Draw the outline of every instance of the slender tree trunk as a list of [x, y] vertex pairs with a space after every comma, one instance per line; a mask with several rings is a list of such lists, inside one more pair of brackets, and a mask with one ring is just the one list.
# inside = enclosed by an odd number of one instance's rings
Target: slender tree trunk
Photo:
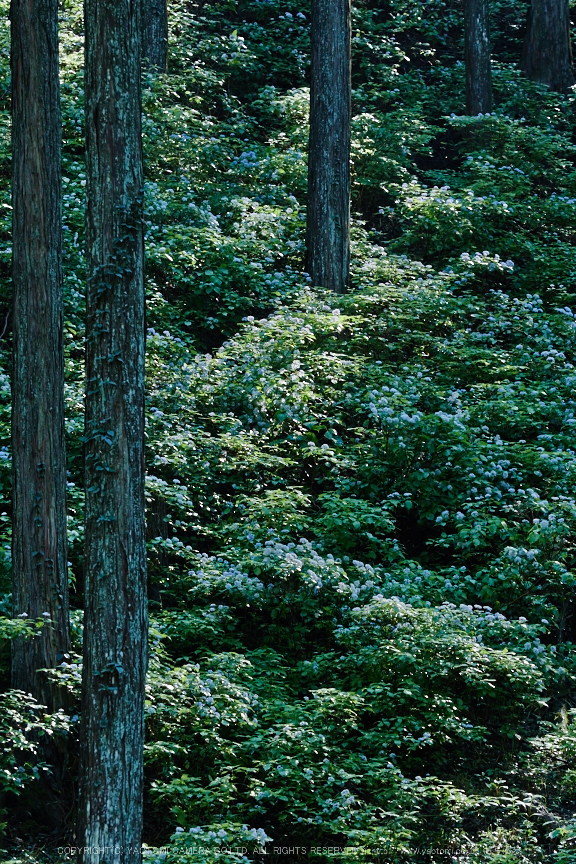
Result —
[[142, 0], [142, 56], [144, 64], [149, 68], [162, 72], [167, 71], [168, 23], [167, 4], [166, 0]]
[[[85, 82], [87, 155], [87, 299], [85, 472], [86, 476], [85, 613], [82, 713], [83, 725], [81, 809], [83, 824], [81, 839], [83, 864], [140, 864], [141, 854], [144, 716], [143, 712], [147, 651], [146, 558], [144, 507], [144, 373], [145, 323], [142, 208], [143, 177], [141, 143], [140, 68], [141, 24], [139, 0], [85, 0], [86, 59]], [[105, 856], [97, 850], [107, 847]]]
[[473, 116], [491, 111], [492, 101], [491, 56], [489, 16], [489, 0], [464, 0], [465, 28], [466, 103], [468, 114]]
[[13, 238], [14, 332], [12, 435], [13, 470], [13, 614], [27, 614], [32, 620], [48, 612], [53, 622], [31, 640], [16, 640], [12, 648], [12, 687], [29, 692], [51, 710], [61, 707], [61, 690], [37, 670], [57, 666], [69, 650], [69, 628], [66, 525], [66, 478], [64, 428], [63, 312], [61, 258], [61, 134], [58, 53], [58, 0], [11, 0], [12, 39], [11, 69], [12, 73]]
[[529, 79], [546, 85], [553, 91], [566, 93], [575, 83], [570, 33], [570, 21], [568, 0], [532, 0], [528, 16], [527, 29], [521, 62], [521, 68]]
[[312, 0], [311, 61], [310, 137], [309, 141], [307, 231], [306, 237], [307, 257], [306, 266], [314, 284], [343, 294], [348, 283], [350, 255], [350, 132], [351, 110], [351, 18], [350, 0]]

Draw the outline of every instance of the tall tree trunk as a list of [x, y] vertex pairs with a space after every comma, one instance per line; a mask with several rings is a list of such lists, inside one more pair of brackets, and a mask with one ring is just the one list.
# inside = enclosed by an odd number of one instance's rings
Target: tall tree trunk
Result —
[[[144, 376], [145, 322], [142, 209], [143, 179], [141, 139], [140, 67], [141, 21], [139, 0], [85, 0], [86, 61], [85, 81], [87, 158], [87, 299], [85, 475], [86, 479], [85, 612], [82, 712], [83, 727], [81, 805], [83, 864], [128, 864], [141, 861], [144, 708], [144, 694], [147, 654], [146, 556], [144, 506]], [[97, 850], [108, 846], [104, 858]]]
[[314, 284], [325, 287], [339, 293], [344, 292], [349, 280], [350, 246], [350, 133], [351, 111], [351, 17], [350, 0], [313, 0], [311, 36], [311, 85], [306, 248], [306, 266]]
[[166, 0], [142, 0], [142, 56], [144, 64], [149, 68], [162, 72], [167, 71], [168, 23], [167, 4]]
[[570, 32], [570, 21], [568, 0], [532, 0], [528, 16], [527, 29], [521, 62], [521, 68], [529, 79], [546, 85], [553, 91], [565, 93], [575, 84]]
[[12, 687], [29, 692], [52, 711], [62, 705], [61, 690], [36, 670], [57, 666], [69, 650], [69, 627], [66, 525], [66, 479], [64, 423], [63, 307], [61, 261], [61, 132], [58, 51], [58, 0], [12, 0], [11, 11], [12, 34], [11, 63], [12, 78], [13, 238], [14, 331], [12, 432], [13, 472], [13, 614], [27, 614], [32, 620], [48, 612], [53, 622], [31, 640], [15, 639], [12, 657]]
[[464, 5], [465, 27], [466, 104], [468, 114], [474, 116], [480, 113], [486, 113], [491, 111], [492, 101], [491, 56], [489, 16], [489, 0], [465, 0]]

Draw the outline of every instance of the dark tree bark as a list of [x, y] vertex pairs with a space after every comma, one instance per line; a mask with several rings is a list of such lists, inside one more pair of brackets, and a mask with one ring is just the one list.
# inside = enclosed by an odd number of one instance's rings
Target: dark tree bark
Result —
[[489, 16], [489, 0], [464, 0], [465, 29], [466, 104], [468, 114], [473, 116], [491, 111], [492, 101], [491, 56]]
[[32, 620], [48, 612], [53, 622], [31, 640], [14, 640], [12, 659], [12, 686], [31, 693], [51, 710], [62, 706], [61, 690], [37, 669], [55, 667], [69, 650], [69, 629], [66, 524], [66, 478], [64, 428], [63, 314], [61, 256], [61, 134], [58, 52], [58, 0], [12, 0], [11, 11], [12, 34], [11, 65], [12, 76], [13, 238], [14, 332], [12, 434], [13, 470], [13, 614], [27, 614]]
[[351, 110], [351, 49], [350, 0], [313, 0], [311, 35], [311, 84], [306, 251], [306, 266], [314, 284], [342, 293], [346, 290], [349, 278], [350, 246], [350, 132]]
[[[85, 614], [82, 708], [83, 731], [81, 800], [83, 863], [129, 864], [141, 861], [144, 707], [144, 692], [147, 657], [146, 558], [144, 506], [144, 375], [145, 323], [142, 208], [143, 178], [141, 139], [140, 72], [141, 21], [139, 0], [85, 0], [86, 61], [85, 80], [87, 159], [87, 302], [85, 475], [86, 479]], [[97, 852], [107, 846], [104, 857]]]
[[144, 66], [162, 72], [167, 71], [168, 25], [167, 4], [166, 0], [142, 0], [142, 57]]
[[566, 93], [575, 83], [570, 33], [570, 21], [568, 0], [532, 0], [528, 15], [528, 20], [521, 64], [521, 68], [529, 79], [546, 85], [553, 91]]

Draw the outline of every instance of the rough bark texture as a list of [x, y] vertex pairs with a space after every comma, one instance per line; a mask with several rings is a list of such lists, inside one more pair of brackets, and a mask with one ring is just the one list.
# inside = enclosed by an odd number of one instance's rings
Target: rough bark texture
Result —
[[51, 710], [62, 706], [61, 691], [37, 670], [57, 666], [69, 650], [66, 520], [66, 477], [64, 431], [64, 383], [61, 251], [61, 133], [58, 60], [58, 0], [11, 0], [12, 46], [13, 238], [14, 334], [12, 439], [13, 461], [13, 613], [34, 619], [49, 612], [53, 623], [32, 640], [15, 640], [12, 655], [12, 687], [30, 692]]
[[350, 131], [351, 109], [351, 53], [350, 0], [312, 0], [311, 55], [311, 85], [306, 248], [307, 268], [314, 284], [343, 294], [349, 279], [350, 241]]
[[465, 0], [464, 4], [465, 24], [465, 56], [466, 78], [466, 102], [468, 114], [473, 116], [491, 111], [492, 101], [491, 58], [489, 14], [489, 0]]
[[85, 615], [82, 709], [83, 725], [81, 807], [83, 827], [80, 837], [83, 864], [141, 862], [143, 753], [143, 713], [147, 650], [146, 562], [144, 503], [144, 381], [145, 313], [143, 276], [142, 173], [140, 82], [141, 17], [139, 0], [85, 0], [86, 59], [85, 80], [87, 159], [87, 303], [85, 464], [86, 468]]
[[532, 0], [528, 16], [527, 28], [521, 64], [521, 68], [529, 79], [546, 85], [553, 91], [565, 93], [575, 82], [570, 34], [570, 21], [568, 0]]
[[168, 27], [167, 4], [166, 0], [142, 0], [142, 56], [144, 66], [162, 72], [167, 70]]

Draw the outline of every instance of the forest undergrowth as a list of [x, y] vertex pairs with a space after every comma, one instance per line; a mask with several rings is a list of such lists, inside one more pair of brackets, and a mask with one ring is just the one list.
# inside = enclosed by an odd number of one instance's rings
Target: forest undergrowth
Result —
[[[309, 6], [269, 0], [220, 0], [206, 5], [170, 0], [170, 72], [143, 81], [148, 322], [147, 473], [151, 655], [147, 704], [145, 861], [185, 864], [299, 860], [304, 856], [326, 861], [492, 864], [576, 864], [576, 682], [574, 601], [576, 524], [576, 180], [575, 101], [525, 81], [518, 70], [526, 8], [524, 2], [493, 3], [495, 110], [489, 116], [465, 117], [461, 6], [450, 0], [361, 0], [353, 9], [353, 254], [351, 291], [340, 297], [313, 287], [303, 269], [308, 95]], [[0, 311], [3, 322], [0, 392], [1, 584], [0, 802], [5, 862], [54, 862], [73, 844], [82, 625], [84, 196], [81, 3], [63, 0], [61, 19], [64, 179], [69, 545], [75, 653], [54, 673], [70, 692], [70, 712], [51, 716], [9, 687], [9, 636], [47, 623], [10, 619], [10, 165], [8, 4], [3, 0], [0, 57]], [[53, 735], [69, 753], [58, 826], [38, 802], [49, 771], [38, 749], [42, 735]]]

